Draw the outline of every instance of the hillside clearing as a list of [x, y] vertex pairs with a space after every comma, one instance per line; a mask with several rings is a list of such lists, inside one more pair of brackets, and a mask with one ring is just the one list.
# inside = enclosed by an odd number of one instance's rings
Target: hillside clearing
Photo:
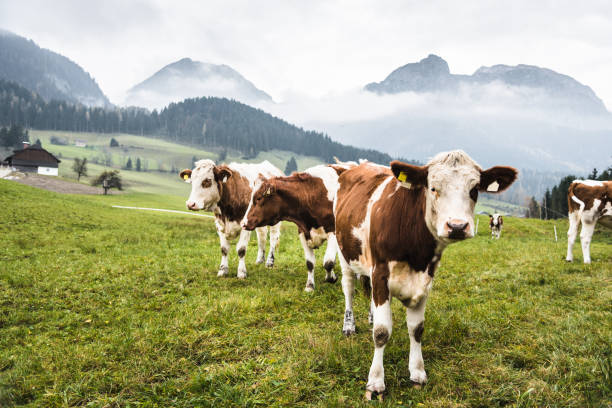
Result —
[[[247, 255], [248, 279], [236, 280], [237, 255], [231, 250], [229, 278], [215, 277], [220, 256], [218, 241], [211, 219], [173, 214], [117, 209], [110, 205], [184, 209], [184, 198], [146, 194], [107, 196], [61, 195], [0, 179], [0, 233], [4, 239], [0, 251], [0, 406], [144, 406], [148, 407], [245, 406], [372, 406], [362, 400], [373, 348], [367, 317], [368, 301], [360, 294], [354, 298], [358, 334], [348, 339], [342, 336], [343, 297], [340, 284], [324, 284], [322, 267], [317, 263], [315, 293], [303, 292], [306, 275], [303, 256], [294, 225], [284, 223], [276, 265], [270, 270], [255, 264], [256, 240], [252, 238]], [[575, 264], [564, 263], [566, 222], [554, 221], [562, 237], [554, 243], [553, 222], [508, 218], [500, 241], [489, 240], [485, 216], [480, 217], [481, 232], [476, 238], [450, 247], [445, 253], [427, 306], [423, 351], [429, 382], [421, 391], [409, 386], [408, 359], [409, 339], [400, 302], [393, 302], [394, 330], [385, 354], [388, 397], [380, 406], [474, 407], [508, 406], [527, 407], [608, 407], [612, 393], [612, 231], [598, 229], [592, 242], [593, 265], [583, 265], [578, 247]]]

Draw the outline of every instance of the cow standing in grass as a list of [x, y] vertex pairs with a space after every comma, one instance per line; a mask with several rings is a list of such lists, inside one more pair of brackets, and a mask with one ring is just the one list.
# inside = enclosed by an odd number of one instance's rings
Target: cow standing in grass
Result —
[[598, 221], [603, 225], [612, 228], [612, 181], [580, 180], [575, 180], [570, 186], [568, 190], [568, 214], [569, 222], [567, 255], [565, 259], [569, 262], [573, 262], [573, 247], [580, 223], [582, 222], [582, 229], [580, 235], [580, 240], [582, 248], [583, 260], [585, 264], [591, 263], [590, 250], [590, 243], [594, 232], [595, 226]]
[[496, 213], [492, 215], [489, 215], [490, 219], [491, 238], [493, 239], [494, 238], [499, 239], [501, 235], [501, 231], [503, 226], [503, 218], [501, 214]]
[[282, 220], [293, 222], [298, 226], [299, 238], [303, 248], [308, 272], [305, 291], [313, 291], [315, 287], [314, 273], [315, 257], [314, 250], [323, 244], [327, 239], [327, 247], [323, 260], [323, 264], [326, 271], [326, 282], [334, 283], [337, 279], [333, 270], [335, 265], [337, 250], [337, 246], [334, 232], [335, 228], [333, 209], [333, 200], [338, 188], [338, 174], [357, 164], [344, 164], [340, 163], [335, 165], [321, 165], [313, 167], [299, 173], [294, 173], [290, 176], [270, 178], [262, 183], [254, 193], [242, 223], [243, 228], [250, 230], [267, 225], [272, 225]]
[[[269, 177], [280, 176], [284, 173], [267, 161], [257, 164], [244, 164], [232, 163], [228, 165], [217, 165], [211, 160], [201, 160], [196, 162], [193, 170], [182, 170], [179, 176], [192, 185], [192, 191], [186, 203], [188, 209], [193, 211], [202, 210], [212, 211], [215, 215], [215, 222], [221, 246], [222, 259], [219, 269], [218, 276], [226, 276], [229, 270], [228, 264], [229, 240], [239, 237], [237, 248], [239, 263], [237, 274], [237, 278], [246, 278], [247, 271], [244, 259], [251, 231], [242, 230], [240, 223], [246, 212], [253, 190], [264, 180]], [[274, 253], [280, 237], [280, 223], [270, 227], [270, 246], [266, 263], [267, 267], [272, 267], [274, 263]], [[268, 227], [256, 228], [258, 240], [258, 253], [256, 263], [263, 263], [265, 258], [265, 250]]]
[[343, 330], [345, 334], [354, 333], [355, 326], [352, 308], [353, 292], [353, 272], [369, 277], [371, 282], [371, 308], [373, 315], [373, 336], [375, 350], [366, 388], [366, 398], [371, 399], [385, 391], [383, 359], [384, 349], [392, 333], [391, 296], [399, 299], [406, 308], [406, 318], [410, 339], [409, 367], [411, 382], [422, 386], [427, 380], [421, 353], [421, 341], [424, 329], [425, 304], [443, 251], [447, 245], [474, 236], [474, 208], [479, 192], [502, 192], [516, 180], [517, 171], [510, 167], [494, 167], [484, 171], [462, 150], [439, 154], [424, 166], [415, 166], [398, 161], [391, 162], [391, 168], [365, 163], [344, 172], [339, 177], [340, 186], [334, 204], [336, 223], [336, 233], [343, 276], [342, 283], [346, 306]]

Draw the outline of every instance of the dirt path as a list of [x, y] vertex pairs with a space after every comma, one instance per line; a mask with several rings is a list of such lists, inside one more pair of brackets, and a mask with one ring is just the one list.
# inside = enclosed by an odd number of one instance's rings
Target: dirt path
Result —
[[29, 173], [14, 173], [5, 178], [24, 184], [60, 193], [73, 194], [102, 194], [104, 189], [68, 181], [63, 180], [53, 176], [47, 176]]

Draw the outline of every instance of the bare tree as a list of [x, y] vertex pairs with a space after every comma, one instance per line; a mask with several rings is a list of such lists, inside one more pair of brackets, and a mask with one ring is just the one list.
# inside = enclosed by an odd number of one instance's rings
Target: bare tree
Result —
[[83, 176], [87, 176], [87, 158], [80, 159], [75, 157], [72, 169], [77, 175], [77, 180], [80, 181], [80, 177]]

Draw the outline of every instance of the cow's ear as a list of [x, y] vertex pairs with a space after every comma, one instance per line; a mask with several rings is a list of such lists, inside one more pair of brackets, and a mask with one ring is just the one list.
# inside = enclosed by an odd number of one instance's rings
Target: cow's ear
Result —
[[213, 166], [213, 171], [215, 178], [216, 181], [221, 182], [225, 182], [228, 178], [232, 176], [232, 171], [228, 168], [225, 166], [215, 166], [214, 168]]
[[496, 166], [483, 171], [481, 171], [481, 177], [479, 185], [479, 190], [484, 192], [497, 193], [504, 191], [517, 179], [518, 171], [514, 168], [506, 166]]
[[179, 174], [180, 178], [184, 180], [185, 182], [190, 183], [191, 183], [191, 178], [192, 170], [188, 169], [183, 169]]
[[427, 180], [428, 170], [427, 166], [418, 166], [412, 165], [396, 160], [390, 163], [391, 169], [396, 179], [400, 181], [404, 187], [410, 188], [412, 186], [422, 187], [427, 185]]
[[492, 216], [494, 215], [488, 214], [491, 219], [494, 217]]

